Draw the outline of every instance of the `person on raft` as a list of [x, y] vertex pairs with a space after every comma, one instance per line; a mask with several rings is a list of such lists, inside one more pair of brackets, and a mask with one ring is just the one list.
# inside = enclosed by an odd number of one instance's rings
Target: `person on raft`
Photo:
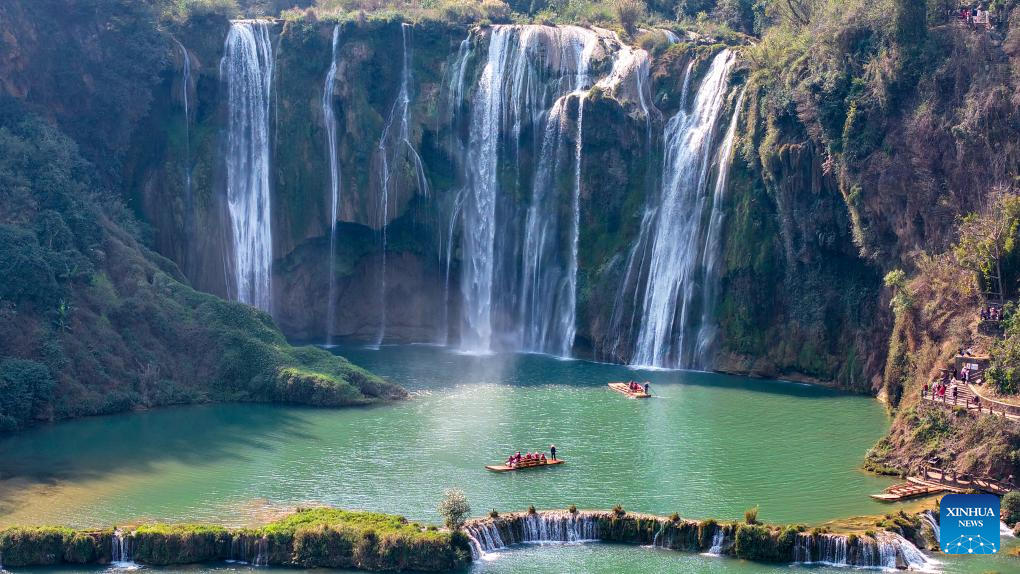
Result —
[[556, 449], [555, 445], [550, 445], [550, 450], [551, 460], [557, 460], [556, 455]]
[[643, 390], [645, 394], [650, 394], [650, 385], [647, 381], [643, 386]]

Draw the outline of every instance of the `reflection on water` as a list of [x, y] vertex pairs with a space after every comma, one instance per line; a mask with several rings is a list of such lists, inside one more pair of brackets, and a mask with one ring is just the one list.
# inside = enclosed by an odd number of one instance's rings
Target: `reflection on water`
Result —
[[[398, 404], [362, 409], [329, 410], [261, 405], [224, 405], [171, 409], [78, 421], [36, 430], [0, 440], [0, 523], [57, 523], [78, 526], [106, 525], [140, 519], [217, 521], [232, 524], [253, 523], [282, 507], [315, 503], [399, 513], [414, 519], [438, 521], [434, 509], [445, 487], [463, 488], [478, 515], [492, 508], [511, 511], [529, 506], [606, 508], [619, 503], [632, 510], [699, 517], [740, 518], [745, 508], [759, 503], [763, 520], [809, 522], [888, 510], [865, 496], [890, 483], [857, 470], [865, 451], [881, 436], [889, 423], [882, 407], [873, 400], [811, 386], [702, 373], [678, 372], [639, 373], [623, 367], [529, 355], [466, 356], [431, 347], [340, 348], [336, 351], [416, 392], [414, 399]], [[511, 475], [487, 473], [482, 467], [505, 458], [510, 451], [546, 448], [555, 442], [567, 465]], [[655, 399], [632, 401], [605, 388], [606, 381], [633, 378], [650, 379]]]

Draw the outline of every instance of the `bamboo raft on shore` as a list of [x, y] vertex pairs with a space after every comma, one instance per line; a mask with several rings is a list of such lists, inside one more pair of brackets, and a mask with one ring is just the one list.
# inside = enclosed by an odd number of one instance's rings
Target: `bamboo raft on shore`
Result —
[[921, 496], [942, 492], [946, 489], [940, 486], [922, 483], [908, 482], [894, 485], [889, 487], [879, 494], [870, 495], [870, 497], [881, 501], [889, 502], [893, 502]]
[[631, 398], [650, 398], [651, 394], [644, 391], [642, 387], [640, 390], [631, 390], [628, 385], [628, 383], [622, 382], [611, 382], [607, 385], [613, 390], [619, 392]]
[[565, 461], [561, 459], [547, 459], [546, 461], [536, 460], [523, 460], [512, 467], [504, 464], [502, 465], [489, 465], [485, 466], [486, 469], [495, 472], [508, 472], [543, 467], [559, 465], [564, 463]]

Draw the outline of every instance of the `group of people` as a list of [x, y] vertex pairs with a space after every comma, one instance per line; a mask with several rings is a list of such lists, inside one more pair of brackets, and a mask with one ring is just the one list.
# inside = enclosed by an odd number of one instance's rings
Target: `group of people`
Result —
[[650, 394], [650, 386], [647, 382], [642, 385], [631, 380], [628, 384], [628, 389], [633, 392], [643, 392], [646, 394]]
[[995, 306], [986, 306], [981, 310], [980, 317], [983, 320], [1000, 321], [1002, 318], [1002, 308]]
[[509, 456], [506, 462], [506, 467], [515, 468], [522, 463], [531, 463], [533, 462], [543, 464], [550, 460], [556, 461], [556, 445], [550, 445], [550, 456], [548, 460], [544, 452], [529, 452], [524, 455], [519, 451]]
[[932, 399], [946, 401], [947, 392], [951, 395], [952, 400], [955, 404], [958, 394], [958, 387], [955, 382], [949, 383], [945, 380], [934, 382], [931, 387], [926, 383], [922, 391], [922, 398], [927, 398], [930, 391]]
[[[922, 390], [922, 398], [930, 398], [937, 401], [947, 402], [947, 398], [955, 405], [958, 399], [959, 393], [958, 381], [965, 384], [969, 382], [972, 376], [971, 370], [966, 368], [961, 371], [959, 380], [954, 367], [951, 376], [948, 369], [944, 370], [942, 376], [930, 385], [926, 383]], [[974, 393], [973, 398], [967, 402], [968, 408], [972, 406], [977, 408], [980, 413], [982, 410], [982, 405], [980, 396]]]

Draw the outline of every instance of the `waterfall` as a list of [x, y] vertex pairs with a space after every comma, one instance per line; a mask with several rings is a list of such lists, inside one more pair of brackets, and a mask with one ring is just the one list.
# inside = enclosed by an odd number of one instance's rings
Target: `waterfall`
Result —
[[[579, 222], [579, 164], [584, 92], [592, 85], [588, 70], [599, 40], [595, 31], [574, 27], [527, 26], [494, 26], [489, 33], [488, 53], [473, 101], [465, 175], [467, 187], [460, 213], [463, 255], [461, 275], [462, 305], [461, 349], [471, 352], [489, 352], [500, 346], [568, 356], [573, 343], [576, 306], [576, 246]], [[515, 228], [513, 208], [506, 205], [508, 198], [528, 192], [522, 187], [522, 156], [539, 158], [532, 182], [531, 200], [521, 232]], [[574, 162], [569, 210], [560, 210], [559, 175], [567, 169], [566, 161]], [[574, 131], [569, 129], [567, 113], [571, 99], [578, 100]], [[574, 156], [568, 159], [567, 136], [575, 136]], [[495, 341], [494, 333], [507, 333], [506, 341]]]
[[714, 59], [698, 90], [691, 110], [682, 109], [668, 121], [664, 132], [665, 150], [661, 193], [648, 208], [646, 225], [642, 227], [634, 253], [647, 253], [647, 272], [643, 296], [641, 322], [631, 363], [640, 366], [689, 368], [695, 366], [695, 345], [690, 344], [689, 337], [697, 334], [698, 305], [707, 303], [699, 300], [697, 282], [707, 280], [699, 264], [702, 252], [707, 248], [706, 210], [711, 213], [711, 197], [707, 194], [712, 146], [725, 98], [727, 80], [735, 58], [729, 50], [723, 50]]
[[[464, 162], [465, 148], [463, 142], [455, 135], [458, 131], [458, 123], [462, 115], [465, 82], [468, 62], [472, 55], [471, 44], [471, 31], [460, 44], [457, 56], [453, 63], [450, 84], [448, 88], [449, 130], [452, 135], [450, 145], [455, 152], [456, 160], [459, 164]], [[445, 236], [440, 238], [440, 246], [441, 264], [444, 270], [443, 313], [439, 336], [439, 342], [444, 345], [449, 344], [450, 336], [450, 296], [451, 274], [456, 228], [463, 203], [464, 190], [460, 189], [455, 193], [449, 205], [443, 210], [447, 217]]]
[[532, 514], [512, 514], [504, 518], [486, 519], [469, 522], [464, 528], [471, 544], [475, 558], [483, 557], [487, 554], [519, 544], [581, 543], [599, 541], [598, 516], [589, 513], [558, 511], [545, 511]]
[[268, 540], [265, 536], [260, 537], [256, 537], [246, 534], [239, 534], [231, 537], [230, 559], [226, 562], [240, 562], [249, 564], [255, 566], [264, 566], [268, 565]]
[[667, 41], [670, 45], [678, 43], [680, 39], [676, 33], [671, 30], [667, 29], [659, 29], [660, 32], [666, 37]]
[[129, 533], [124, 532], [119, 528], [114, 530], [111, 540], [111, 561], [114, 566], [118, 568], [133, 568], [137, 565], [132, 561], [130, 543], [131, 538]]
[[331, 63], [327, 73], [323, 90], [322, 106], [326, 135], [326, 141], [329, 157], [331, 202], [329, 270], [328, 308], [327, 313], [326, 346], [332, 345], [332, 341], [336, 310], [335, 275], [335, 252], [337, 221], [339, 216], [339, 205], [341, 182], [340, 178], [339, 161], [337, 154], [337, 127], [335, 114], [333, 106], [337, 68], [337, 55], [340, 26], [335, 24], [332, 36]]
[[415, 172], [417, 192], [427, 197], [430, 194], [422, 160], [410, 140], [410, 103], [411, 61], [412, 55], [409, 44], [409, 37], [411, 33], [411, 24], [401, 23], [402, 45], [402, 69], [399, 90], [388, 117], [378, 147], [381, 164], [380, 229], [381, 236], [380, 307], [380, 324], [376, 344], [381, 345], [385, 336], [387, 313], [386, 297], [387, 229], [389, 221], [389, 204], [395, 166], [403, 157], [411, 163]]
[[713, 535], [711, 546], [707, 552], [707, 554], [714, 555], [721, 555], [723, 548], [726, 543], [726, 528], [718, 525]]
[[189, 96], [189, 88], [191, 81], [191, 66], [190, 55], [188, 51], [178, 40], [174, 39], [174, 41], [180, 50], [182, 55], [183, 67], [182, 84], [182, 93], [184, 110], [185, 144], [185, 162], [184, 171], [185, 197], [189, 204], [192, 202], [192, 170], [190, 156], [190, 119]]
[[732, 163], [735, 137], [746, 88], [744, 87], [737, 98], [732, 116], [719, 153], [718, 167], [708, 228], [701, 256], [703, 273], [701, 303], [701, 315], [696, 344], [694, 365], [704, 366], [709, 362], [712, 348], [717, 334], [717, 328], [713, 319], [718, 283], [718, 268], [722, 250], [722, 237], [724, 213], [723, 205], [729, 174]]
[[271, 275], [272, 253], [270, 200], [269, 130], [270, 100], [273, 71], [273, 53], [269, 31], [270, 23], [265, 21], [246, 20], [231, 22], [219, 71], [226, 82], [228, 95], [228, 126], [226, 156], [227, 200], [233, 238], [236, 299], [267, 311], [271, 309]]
[[792, 561], [801, 564], [820, 564], [837, 567], [873, 568], [930, 571], [939, 563], [928, 557], [915, 546], [898, 534], [882, 531], [873, 536], [859, 536], [851, 539], [848, 535], [834, 534], [814, 534], [802, 533], [797, 535], [792, 552]]
[[940, 527], [938, 514], [930, 510], [925, 510], [921, 515], [922, 523], [932, 530], [936, 545], [940, 545]]
[[[617, 294], [610, 320], [612, 338], [607, 347], [610, 360], [620, 361], [633, 354], [629, 347], [633, 340], [632, 335], [639, 320], [640, 287], [644, 281], [646, 263], [648, 256], [648, 242], [644, 236], [651, 225], [656, 211], [649, 205], [645, 210], [640, 228], [641, 234], [630, 250], [622, 282]], [[691, 77], [695, 62], [692, 60], [685, 69], [680, 96], [680, 107], [685, 109], [689, 94]], [[651, 122], [648, 121], [648, 144], [651, 148]]]

